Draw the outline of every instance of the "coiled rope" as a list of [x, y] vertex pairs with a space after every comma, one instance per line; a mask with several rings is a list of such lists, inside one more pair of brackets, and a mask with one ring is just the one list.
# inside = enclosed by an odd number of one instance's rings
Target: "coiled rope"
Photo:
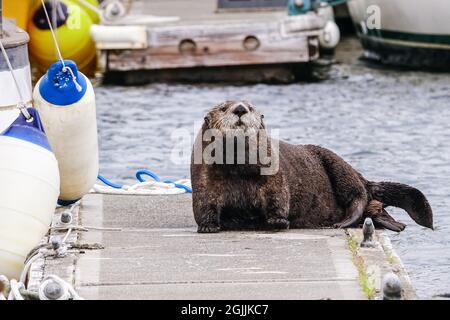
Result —
[[[190, 179], [184, 179], [175, 181], [167, 179], [162, 182], [160, 178], [156, 173], [146, 169], [142, 169], [137, 171], [135, 175], [138, 183], [131, 185], [125, 185], [112, 182], [103, 176], [98, 174], [98, 179], [106, 185], [100, 185], [96, 184], [91, 191], [95, 193], [139, 195], [156, 195], [171, 194], [192, 193], [191, 183]], [[145, 180], [142, 176], [148, 176], [153, 180]]]

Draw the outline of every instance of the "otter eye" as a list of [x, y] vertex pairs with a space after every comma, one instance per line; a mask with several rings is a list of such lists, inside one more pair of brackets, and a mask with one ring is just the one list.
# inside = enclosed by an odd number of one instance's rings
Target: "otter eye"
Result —
[[223, 112], [225, 112], [227, 109], [226, 105], [224, 108], [223, 106], [220, 110]]
[[261, 118], [262, 119], [264, 119], [264, 115], [262, 113]]

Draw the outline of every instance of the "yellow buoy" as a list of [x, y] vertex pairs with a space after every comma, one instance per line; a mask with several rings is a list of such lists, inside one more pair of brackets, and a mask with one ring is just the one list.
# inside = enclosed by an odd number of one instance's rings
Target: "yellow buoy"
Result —
[[23, 0], [19, 1], [15, 0], [3, 0], [3, 13], [4, 17], [11, 18], [15, 20], [17, 26], [22, 29], [26, 31], [31, 10], [35, 4], [36, 0]]
[[[53, 8], [52, 2], [46, 2], [45, 5], [51, 20], [56, 16], [56, 27], [55, 31], [59, 44], [62, 56], [68, 59], [75, 61], [81, 70], [85, 73], [91, 73], [95, 66], [95, 60], [96, 52], [95, 45], [90, 36], [90, 28], [93, 22], [90, 16], [76, 1], [66, 0], [59, 2], [59, 7]], [[34, 10], [28, 25], [28, 32], [30, 36], [30, 42], [29, 46], [30, 54], [35, 64], [41, 72], [45, 72], [57, 59], [57, 55], [46, 17], [44, 9], [42, 5], [38, 5]]]
[[[83, 3], [77, 0], [75, 1], [78, 2], [88, 14], [94, 24], [98, 24], [100, 22], [100, 18], [97, 12], [85, 5], [83, 5]], [[83, 0], [85, 1], [91, 5], [97, 8], [99, 7], [99, 4], [97, 0]]]

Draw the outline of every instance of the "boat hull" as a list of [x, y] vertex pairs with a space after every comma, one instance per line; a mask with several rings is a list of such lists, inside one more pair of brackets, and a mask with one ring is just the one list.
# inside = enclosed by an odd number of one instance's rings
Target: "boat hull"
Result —
[[[450, 10], [448, 10], [450, 6], [446, 0], [431, 0], [427, 1], [411, 0], [349, 0], [348, 5], [349, 11], [359, 37], [365, 50], [365, 57], [381, 61], [386, 64], [419, 68], [427, 68], [450, 71]], [[367, 14], [367, 8], [372, 5], [376, 5], [380, 10], [380, 28], [368, 28], [366, 22], [371, 13]]]

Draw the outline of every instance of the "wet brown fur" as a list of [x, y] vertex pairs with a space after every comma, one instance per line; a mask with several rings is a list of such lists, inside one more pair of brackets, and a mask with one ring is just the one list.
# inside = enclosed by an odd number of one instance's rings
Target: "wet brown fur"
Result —
[[[241, 229], [266, 229], [344, 227], [357, 226], [367, 216], [372, 217], [377, 226], [399, 231], [404, 230], [404, 225], [395, 221], [383, 208], [392, 205], [405, 209], [418, 224], [431, 228], [433, 227], [432, 211], [425, 197], [419, 190], [403, 184], [386, 182], [376, 183], [367, 180], [340, 157], [328, 149], [314, 145], [293, 145], [279, 140], [279, 170], [275, 175], [262, 176], [259, 171], [260, 165], [197, 164], [191, 163], [191, 174], [193, 190], [193, 209], [199, 232], [205, 233]], [[201, 134], [213, 124], [221, 121], [236, 104], [230, 101], [215, 107], [206, 115]], [[247, 102], [243, 102], [251, 114], [260, 116], [256, 109]], [[262, 116], [258, 127], [265, 132]], [[196, 145], [205, 147], [205, 142]], [[200, 134], [196, 139], [202, 139]]]

